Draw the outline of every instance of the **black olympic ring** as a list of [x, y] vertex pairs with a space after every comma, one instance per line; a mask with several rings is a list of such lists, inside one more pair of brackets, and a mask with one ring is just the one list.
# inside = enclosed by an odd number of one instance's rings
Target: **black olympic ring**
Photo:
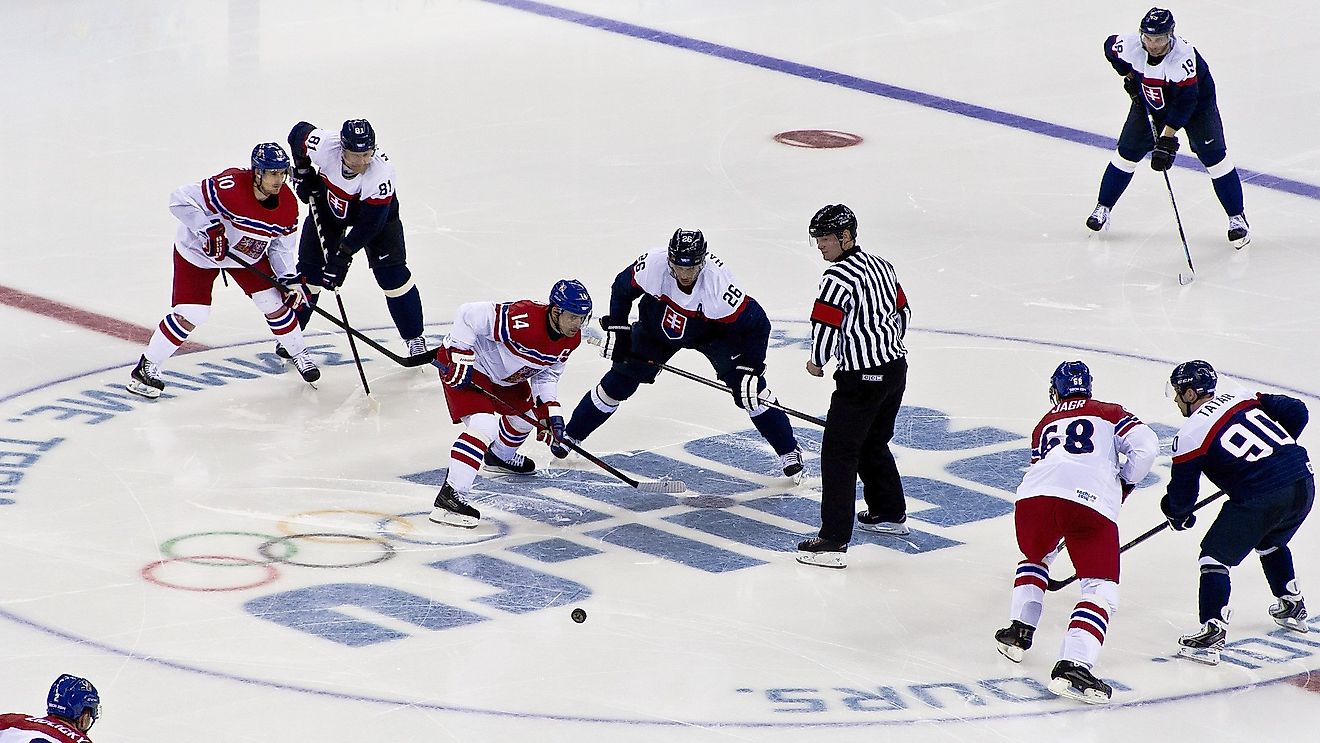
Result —
[[[325, 532], [299, 533], [270, 539], [257, 548], [260, 554], [272, 562], [301, 567], [316, 568], [356, 568], [385, 562], [395, 555], [394, 547], [388, 542], [378, 537], [343, 533]], [[381, 554], [369, 560], [355, 563], [337, 564], [320, 564], [300, 562], [277, 557], [270, 552], [277, 543], [292, 546], [292, 540], [303, 538], [324, 538], [328, 537], [359, 540], [378, 544], [382, 549]]]

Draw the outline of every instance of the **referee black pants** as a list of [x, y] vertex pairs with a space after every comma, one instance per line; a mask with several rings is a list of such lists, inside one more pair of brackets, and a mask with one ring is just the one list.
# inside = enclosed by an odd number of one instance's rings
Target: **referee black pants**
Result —
[[906, 516], [906, 504], [899, 472], [889, 447], [905, 388], [908, 365], [904, 357], [872, 369], [834, 372], [836, 389], [832, 396], [823, 438], [820, 463], [822, 478], [822, 526], [818, 536], [829, 541], [846, 543], [851, 540], [855, 517], [857, 480], [860, 475], [867, 511], [885, 521], [898, 522]]

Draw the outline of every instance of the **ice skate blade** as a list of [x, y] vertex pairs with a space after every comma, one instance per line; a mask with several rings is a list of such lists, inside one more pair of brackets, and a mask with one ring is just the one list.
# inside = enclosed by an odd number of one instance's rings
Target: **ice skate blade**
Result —
[[149, 399], [156, 399], [160, 397], [161, 391], [151, 386], [140, 383], [135, 380], [133, 380], [125, 384], [125, 389], [131, 393]]
[[1300, 633], [1309, 633], [1309, 626], [1303, 621], [1293, 618], [1286, 618], [1282, 619], [1276, 618], [1273, 620], [1281, 627]]
[[1106, 704], [1110, 702], [1110, 697], [1105, 695], [1101, 691], [1093, 689], [1081, 690], [1074, 688], [1068, 680], [1063, 678], [1051, 679], [1048, 685], [1049, 690], [1056, 695], [1090, 704]]
[[1025, 649], [1014, 645], [997, 642], [997, 648], [998, 652], [1011, 661], [1015, 663], [1021, 663], [1025, 656]]
[[846, 553], [838, 552], [799, 552], [796, 558], [797, 562], [807, 565], [837, 569], [841, 569], [846, 568]]
[[1214, 666], [1220, 663], [1221, 650], [1216, 648], [1199, 648], [1181, 647], [1176, 656], [1206, 665]]
[[472, 529], [479, 525], [479, 519], [473, 517], [455, 513], [438, 507], [434, 508], [428, 519], [432, 522], [443, 525], [469, 529]]
[[911, 532], [909, 527], [904, 523], [897, 524], [889, 522], [884, 522], [877, 524], [866, 524], [858, 521], [857, 528], [864, 531], [878, 534], [894, 536], [908, 536]]

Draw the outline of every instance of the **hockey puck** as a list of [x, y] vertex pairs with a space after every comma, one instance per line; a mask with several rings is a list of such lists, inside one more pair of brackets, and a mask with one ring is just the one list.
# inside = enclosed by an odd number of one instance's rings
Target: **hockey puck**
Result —
[[579, 608], [574, 608], [571, 613], [571, 619], [576, 623], [582, 623], [586, 621], [587, 615], [583, 609]]

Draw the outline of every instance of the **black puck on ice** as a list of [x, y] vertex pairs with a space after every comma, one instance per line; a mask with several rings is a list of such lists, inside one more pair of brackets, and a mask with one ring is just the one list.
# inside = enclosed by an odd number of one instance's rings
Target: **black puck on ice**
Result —
[[571, 619], [576, 623], [582, 623], [586, 621], [587, 615], [583, 609], [579, 608], [574, 608], [571, 613]]

